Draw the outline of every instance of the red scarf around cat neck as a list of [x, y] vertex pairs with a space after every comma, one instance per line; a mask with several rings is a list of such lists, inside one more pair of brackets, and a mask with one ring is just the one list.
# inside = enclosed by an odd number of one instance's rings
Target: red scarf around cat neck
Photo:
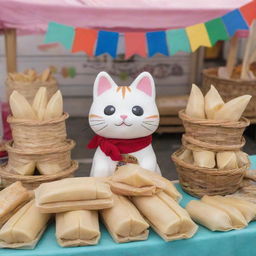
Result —
[[152, 140], [152, 135], [147, 136], [133, 139], [117, 139], [107, 138], [97, 135], [95, 135], [92, 139], [87, 146], [89, 149], [93, 149], [98, 147], [99, 146], [102, 151], [114, 161], [121, 161], [122, 159], [122, 155], [120, 154], [127, 154], [138, 151], [146, 147], [151, 144]]

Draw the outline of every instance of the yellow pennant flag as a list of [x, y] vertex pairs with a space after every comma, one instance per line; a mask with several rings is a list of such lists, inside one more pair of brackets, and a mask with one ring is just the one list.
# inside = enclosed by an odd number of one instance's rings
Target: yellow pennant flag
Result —
[[202, 24], [198, 24], [185, 28], [186, 31], [189, 39], [192, 52], [194, 52], [198, 48], [201, 46], [211, 47], [212, 46], [208, 36], [208, 33], [205, 27], [204, 23], [200, 23]]

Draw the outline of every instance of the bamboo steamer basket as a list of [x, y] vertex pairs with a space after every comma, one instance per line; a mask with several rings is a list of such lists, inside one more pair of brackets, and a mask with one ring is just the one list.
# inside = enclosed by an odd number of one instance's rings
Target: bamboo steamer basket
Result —
[[196, 166], [192, 164], [187, 163], [180, 159], [179, 156], [185, 149], [183, 146], [182, 148], [172, 154], [171, 157], [176, 166], [176, 169], [178, 173], [180, 183], [184, 191], [185, 191], [191, 195], [200, 198], [206, 195], [212, 196], [215, 195], [226, 195], [234, 193], [239, 189], [244, 176], [246, 171], [249, 167], [249, 162], [243, 166], [235, 169], [226, 169], [208, 168], [204, 168]]
[[24, 187], [25, 187], [30, 190], [33, 190], [43, 183], [48, 182], [54, 181], [70, 177], [73, 177], [74, 173], [78, 168], [78, 164], [77, 162], [72, 160], [69, 167], [66, 169], [62, 171], [55, 174], [47, 175], [41, 175], [25, 176], [12, 173], [11, 173], [6, 169], [6, 165], [3, 165], [0, 169], [0, 173], [1, 181], [3, 186], [6, 187], [13, 183], [17, 181], [21, 181]]
[[8, 116], [7, 120], [11, 127], [13, 140], [14, 140], [13, 147], [27, 151], [28, 150], [47, 150], [53, 148], [57, 149], [65, 146], [67, 137], [65, 120], [70, 116], [65, 112], [61, 117], [53, 120], [40, 121], [36, 120], [29, 120], [17, 119], [12, 116]]
[[35, 96], [35, 95], [40, 87], [46, 87], [47, 89], [48, 100], [53, 96], [58, 89], [58, 87], [57, 80], [53, 78], [48, 81], [42, 82], [44, 81], [25, 82], [17, 81], [13, 81], [10, 79], [8, 77], [5, 83], [6, 85], [6, 90], [8, 99], [13, 91], [16, 90], [26, 98], [31, 105]]
[[218, 67], [216, 68], [212, 68], [203, 70], [203, 77], [202, 88], [204, 93], [205, 93], [209, 90], [211, 85], [214, 85], [222, 97], [225, 102], [226, 102], [236, 97], [247, 94], [251, 95], [252, 97], [244, 113], [244, 116], [249, 117], [256, 117], [256, 80], [249, 80], [233, 79], [229, 79], [219, 78], [217, 75], [218, 71]]
[[192, 118], [185, 114], [185, 110], [181, 110], [179, 113], [179, 117], [182, 119], [185, 130], [185, 134], [182, 138], [187, 142], [193, 144], [199, 147], [203, 147], [207, 149], [226, 150], [239, 149], [246, 143], [243, 137], [243, 133], [246, 127], [250, 124], [249, 120], [243, 117], [238, 121], [213, 120], [205, 119], [196, 119]]

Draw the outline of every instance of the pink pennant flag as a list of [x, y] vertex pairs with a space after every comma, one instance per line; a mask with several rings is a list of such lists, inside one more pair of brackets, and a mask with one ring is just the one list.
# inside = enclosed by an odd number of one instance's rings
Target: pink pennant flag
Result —
[[146, 47], [146, 40], [145, 33], [137, 33], [133, 32], [135, 33], [125, 33], [125, 55], [126, 59], [134, 55], [135, 54], [145, 57], [147, 56]]

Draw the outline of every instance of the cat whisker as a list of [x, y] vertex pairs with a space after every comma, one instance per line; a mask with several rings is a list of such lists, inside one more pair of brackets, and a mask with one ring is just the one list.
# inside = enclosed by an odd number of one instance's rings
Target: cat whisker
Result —
[[157, 121], [158, 120], [152, 121], [146, 120], [148, 121], [144, 121], [142, 122], [152, 123]]
[[157, 128], [158, 125], [153, 124], [144, 122], [143, 123], [147, 125], [156, 126]]
[[90, 119], [89, 120], [90, 122], [103, 121], [103, 119], [92, 119], [94, 120]]
[[154, 131], [153, 130], [147, 127], [142, 124], [141, 125], [141, 126], [150, 131]]
[[105, 126], [96, 131], [97, 132], [98, 132], [106, 128], [108, 125], [105, 125]]
[[93, 123], [95, 124], [90, 124], [90, 126], [97, 126], [103, 124], [105, 124], [105, 120], [104, 122], [96, 123], [97, 124]]

